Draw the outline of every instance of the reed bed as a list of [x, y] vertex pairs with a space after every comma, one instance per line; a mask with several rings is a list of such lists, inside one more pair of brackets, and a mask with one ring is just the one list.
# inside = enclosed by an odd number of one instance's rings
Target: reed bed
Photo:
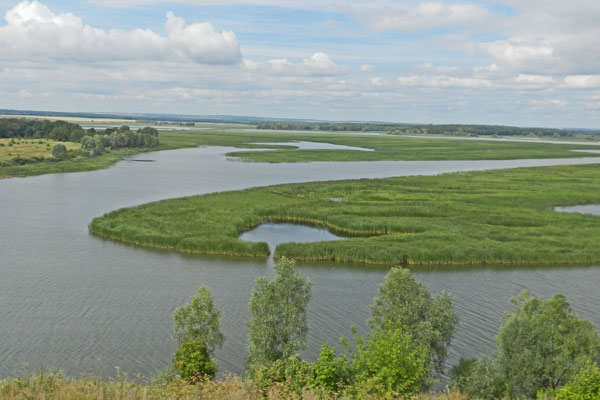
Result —
[[430, 176], [292, 184], [166, 200], [114, 211], [90, 222], [90, 232], [96, 235], [138, 245], [171, 249], [183, 252], [263, 257], [269, 253], [265, 243], [251, 243], [238, 240], [240, 234], [266, 221], [299, 223], [328, 228], [333, 232], [348, 236], [347, 240], [312, 243], [289, 243], [280, 245], [274, 254], [301, 260], [346, 262], [391, 265], [403, 263], [413, 265], [490, 264], [586, 264], [600, 262], [600, 219], [595, 216], [554, 212], [552, 207], [576, 204], [600, 203], [600, 165], [581, 165], [446, 174]]

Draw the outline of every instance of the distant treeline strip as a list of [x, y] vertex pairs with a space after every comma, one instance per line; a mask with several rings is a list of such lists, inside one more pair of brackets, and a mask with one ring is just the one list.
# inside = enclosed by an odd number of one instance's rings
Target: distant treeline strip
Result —
[[545, 128], [526, 128], [510, 126], [484, 125], [468, 125], [458, 124], [436, 125], [404, 124], [352, 123], [321, 123], [299, 122], [263, 122], [258, 125], [258, 129], [273, 130], [292, 130], [358, 132], [385, 132], [389, 134], [414, 134], [447, 135], [466, 136], [473, 135], [494, 136], [528, 136], [551, 137], [569, 137], [585, 135], [600, 135], [600, 130], [585, 130]]

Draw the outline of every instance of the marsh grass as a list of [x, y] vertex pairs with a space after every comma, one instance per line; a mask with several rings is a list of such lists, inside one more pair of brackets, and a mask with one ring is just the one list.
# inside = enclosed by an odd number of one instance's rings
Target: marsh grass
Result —
[[[269, 253], [266, 243], [243, 242], [237, 239], [240, 234], [266, 221], [300, 223], [326, 228], [335, 233], [350, 237], [346, 240], [310, 243], [286, 243], [278, 246], [274, 255], [309, 261], [331, 261], [390, 265], [405, 263], [412, 265], [488, 264], [587, 264], [600, 261], [600, 219], [594, 216], [553, 212], [553, 206], [600, 202], [600, 165], [583, 165], [444, 174], [437, 176], [424, 176], [282, 185], [161, 201], [115, 211], [93, 220], [89, 231], [95, 235], [138, 245], [171, 249], [183, 252], [264, 257]], [[330, 198], [341, 198], [339, 203]]]

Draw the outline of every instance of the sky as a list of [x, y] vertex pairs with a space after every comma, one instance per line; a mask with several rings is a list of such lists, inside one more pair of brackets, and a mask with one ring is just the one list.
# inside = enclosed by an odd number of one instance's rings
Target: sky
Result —
[[461, 123], [556, 127], [600, 128], [600, 0], [469, 0], [447, 1], [379, 0], [177, 0], [70, 0], [14, 1], [0, 0], [0, 108], [82, 112], [218, 114], [310, 119], [380, 121], [415, 123]]

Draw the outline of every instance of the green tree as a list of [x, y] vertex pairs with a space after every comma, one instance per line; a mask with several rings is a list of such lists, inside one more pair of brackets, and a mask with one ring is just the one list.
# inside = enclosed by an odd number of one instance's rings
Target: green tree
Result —
[[396, 267], [391, 269], [382, 285], [371, 309], [372, 317], [369, 322], [372, 328], [385, 327], [390, 323], [404, 327], [420, 346], [425, 346], [437, 371], [441, 372], [442, 367], [447, 355], [447, 350], [453, 335], [458, 319], [454, 309], [451, 294], [443, 293], [432, 297], [423, 285], [416, 281], [408, 269]]
[[58, 143], [53, 146], [52, 151], [52, 156], [60, 159], [65, 158], [68, 156], [68, 152], [66, 146], [62, 143]]
[[256, 285], [253, 290], [249, 305], [251, 317], [248, 323], [249, 333], [249, 341], [247, 353], [247, 365], [250, 369], [266, 365], [281, 359], [286, 359], [303, 350], [305, 345], [308, 328], [306, 317], [306, 311], [310, 296], [310, 290], [311, 284], [309, 280], [299, 275], [295, 268], [295, 261], [283, 257], [275, 265], [276, 276], [270, 281], [263, 277], [256, 280]]
[[497, 337], [499, 367], [507, 382], [510, 395], [534, 397], [538, 390], [546, 388], [556, 388], [564, 384], [583, 366], [590, 362], [598, 360], [600, 356], [600, 339], [594, 326], [588, 321], [581, 319], [571, 308], [564, 295], [558, 294], [545, 301], [532, 297], [526, 291], [512, 300], [514, 306], [513, 310], [505, 315]]
[[174, 325], [173, 336], [179, 343], [190, 342], [198, 342], [202, 343], [206, 346], [209, 353], [212, 353], [216, 347], [221, 347], [224, 343], [224, 337], [220, 330], [220, 318], [222, 311], [215, 306], [213, 301], [211, 292], [206, 286], [202, 286], [197, 290], [197, 295], [192, 297], [190, 303], [177, 309], [174, 314]]

